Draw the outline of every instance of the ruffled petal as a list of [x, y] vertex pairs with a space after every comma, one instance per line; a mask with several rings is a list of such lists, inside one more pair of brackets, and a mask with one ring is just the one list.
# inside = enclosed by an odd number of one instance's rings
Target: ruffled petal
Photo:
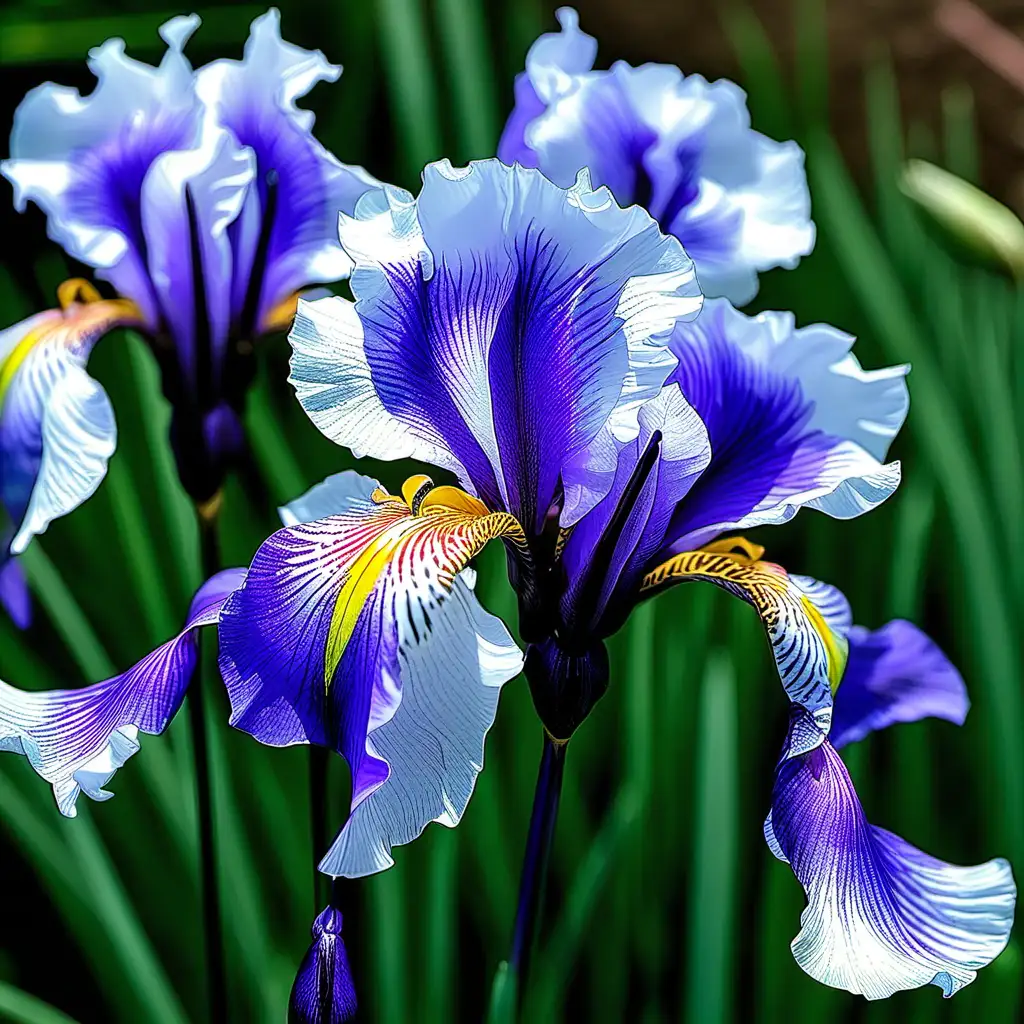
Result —
[[368, 377], [380, 405], [405, 428], [382, 433], [412, 435], [444, 453], [444, 465], [458, 465], [460, 480], [493, 507], [513, 512], [530, 535], [539, 531], [552, 506], [560, 504], [562, 525], [571, 525], [609, 489], [615, 470], [615, 445], [637, 436], [637, 408], [657, 393], [673, 363], [661, 340], [679, 318], [695, 315], [701, 303], [691, 264], [678, 243], [663, 236], [643, 210], [619, 210], [606, 190], [592, 191], [585, 176], [566, 192], [535, 171], [488, 160], [457, 170], [445, 161], [427, 166], [419, 199], [392, 188], [363, 198], [353, 219], [342, 217], [341, 240], [355, 264], [352, 281], [358, 325], [351, 319], [338, 331], [352, 338], [345, 353], [352, 370], [340, 377], [330, 344], [309, 321], [292, 334], [298, 355], [291, 373], [300, 401], [318, 425], [329, 425], [332, 440], [387, 460], [397, 456], [356, 421], [366, 403], [330, 407], [327, 400], [365, 394]]
[[1010, 865], [1000, 858], [974, 867], [956, 867], [927, 855], [895, 835], [868, 823], [846, 768], [828, 741], [808, 755], [779, 762], [765, 834], [775, 855], [789, 862], [807, 895], [808, 904], [801, 917], [801, 930], [791, 945], [799, 966], [818, 982], [875, 1000], [903, 990], [935, 983], [948, 997], [975, 978], [977, 970], [991, 962], [1005, 947], [1012, 927], [1016, 892]]
[[724, 295], [741, 305], [757, 294], [758, 272], [777, 266], [792, 267], [813, 248], [814, 233], [802, 151], [794, 142], [777, 143], [752, 130], [744, 92], [728, 80], [709, 83], [700, 75], [684, 76], [677, 67], [649, 64], [636, 68], [619, 61], [608, 71], [593, 71], [594, 41], [579, 31], [575, 11], [559, 11], [562, 32], [540, 37], [527, 55], [526, 74], [516, 81], [516, 104], [498, 148], [501, 159], [537, 167], [558, 184], [569, 185], [581, 168], [589, 168], [595, 183], [608, 186], [621, 204], [635, 203], [648, 209], [665, 231], [678, 237], [696, 263], [701, 287], [708, 295]]
[[169, 48], [157, 69], [126, 56], [123, 39], [113, 38], [90, 52], [89, 68], [97, 78], [96, 88], [84, 98], [74, 89], [47, 83], [31, 91], [16, 110], [10, 143], [11, 158], [0, 165], [0, 170], [14, 185], [16, 206], [22, 211], [30, 199], [47, 214], [48, 234], [71, 255], [93, 267], [123, 295], [137, 303], [147, 323], [155, 325], [159, 318], [146, 267], [141, 207], [142, 184], [154, 160], [165, 151], [191, 147], [198, 137], [203, 112], [193, 90], [192, 69], [181, 51], [200, 20], [195, 15], [170, 19], [159, 31]]
[[116, 443], [116, 428], [110, 401], [102, 388], [84, 369], [95, 342], [115, 327], [140, 324], [139, 310], [128, 301], [68, 301], [65, 309], [41, 313], [0, 333], [0, 498], [17, 528], [9, 550], [16, 554], [24, 551], [32, 536], [44, 532], [52, 520], [73, 510], [94, 492], [102, 480]]
[[764, 550], [740, 538], [729, 538], [697, 551], [684, 552], [663, 563], [646, 576], [641, 588], [645, 593], [679, 581], [704, 580], [729, 591], [754, 606], [767, 633], [783, 687], [790, 701], [808, 712], [800, 720], [800, 728], [791, 729], [786, 755], [791, 758], [819, 746], [829, 733], [832, 716], [833, 694], [842, 679], [847, 657], [846, 633], [850, 627], [850, 604], [836, 588], [807, 577], [788, 574], [781, 566], [760, 560]]
[[258, 550], [242, 587], [229, 599], [220, 621], [221, 667], [232, 703], [232, 724], [271, 746], [310, 742], [327, 745], [347, 757], [353, 778], [351, 815], [320, 868], [331, 875], [363, 876], [391, 865], [390, 847], [412, 840], [430, 820], [457, 824], [482, 764], [483, 739], [494, 717], [500, 686], [519, 672], [523, 658], [500, 621], [482, 610], [458, 572], [489, 539], [502, 536], [523, 545], [522, 530], [508, 513], [489, 513], [477, 500], [452, 488], [433, 488], [426, 477], [407, 482], [404, 501], [385, 494], [374, 481], [347, 473], [334, 478], [286, 510], [286, 519], [336, 508], [330, 516], [281, 529]]
[[313, 942], [302, 961], [292, 988], [289, 1004], [289, 1024], [344, 1024], [354, 1019], [358, 1006], [354, 984], [342, 933], [342, 913], [333, 907], [328, 907], [317, 916], [312, 928]]
[[250, 279], [255, 268], [261, 283], [254, 314], [256, 334], [267, 328], [267, 320], [274, 307], [304, 285], [341, 280], [348, 275], [352, 265], [336, 238], [338, 212], [353, 214], [357, 198], [380, 183], [362, 168], [342, 164], [311, 135], [314, 113], [295, 106], [319, 81], [336, 82], [342, 69], [328, 62], [320, 51], [309, 51], [281, 39], [279, 11], [272, 9], [254, 20], [242, 61], [226, 59], [211, 62], [196, 73], [196, 91], [220, 124], [229, 129], [241, 144], [253, 150], [257, 182], [248, 199], [246, 213], [231, 230], [236, 262], [230, 299], [237, 319], [243, 316], [250, 293]]
[[52, 785], [61, 814], [74, 818], [80, 791], [95, 800], [107, 800], [113, 795], [102, 787], [139, 747], [138, 733], [160, 734], [179, 708], [195, 667], [197, 647], [194, 629], [216, 622], [225, 598], [241, 581], [241, 570], [227, 570], [213, 577], [196, 593], [183, 632], [150, 653], [125, 673], [77, 690], [27, 692], [0, 682], [0, 749], [24, 754], [35, 771]]
[[823, 324], [795, 330], [792, 313], [764, 313], [748, 318], [723, 300], [710, 300], [696, 323], [678, 325], [669, 343], [680, 361], [672, 377], [707, 425], [714, 454], [710, 465], [679, 507], [669, 532], [672, 551], [694, 548], [722, 531], [786, 522], [804, 505], [844, 520], [874, 508], [894, 491], [900, 480], [900, 463], [883, 463], [889, 444], [904, 422], [908, 407], [905, 365], [865, 372], [850, 350], [855, 339]]
[[927, 717], [939, 717], [961, 726], [970, 707], [964, 680], [939, 647], [914, 625], [903, 620], [893, 620], [875, 632], [855, 625], [848, 631], [849, 657], [842, 683], [836, 693], [830, 739], [835, 750], [898, 722], [911, 722]]

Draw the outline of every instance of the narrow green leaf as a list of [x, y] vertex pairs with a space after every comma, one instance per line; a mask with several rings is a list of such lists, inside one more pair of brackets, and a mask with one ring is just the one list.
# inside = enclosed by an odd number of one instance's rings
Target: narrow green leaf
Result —
[[758, 130], [774, 138], [783, 139], [791, 137], [793, 130], [791, 108], [778, 58], [763, 25], [753, 10], [745, 3], [731, 2], [723, 6], [720, 16], [722, 25], [740, 65], [743, 83], [747, 89], [752, 121]]
[[[222, 897], [222, 934], [236, 964], [244, 968], [246, 998], [252, 1000], [261, 1019], [269, 1024], [280, 1019], [280, 1009], [287, 1001], [287, 991], [276, 988], [279, 978], [272, 968], [272, 946], [264, 893], [265, 885], [255, 859], [256, 851], [249, 842], [243, 829], [237, 791], [229, 770], [221, 710], [213, 699], [208, 686], [203, 686], [199, 693], [191, 692], [189, 699], [204, 699], [215, 829], [215, 840]], [[204, 652], [204, 672], [216, 672], [216, 661]]]
[[73, 1019], [51, 1005], [5, 981], [0, 981], [0, 1019], [7, 1020], [21, 1024], [77, 1024]]
[[130, 373], [139, 405], [140, 419], [152, 468], [157, 500], [163, 516], [163, 522], [184, 599], [189, 600], [202, 581], [199, 572], [199, 539], [193, 507], [180, 483], [169, 441], [171, 410], [169, 402], [162, 396], [159, 370], [144, 341], [130, 331], [125, 339]]
[[154, 645], [164, 642], [178, 631], [180, 616], [175, 614], [170, 602], [168, 587], [162, 573], [145, 519], [139, 495], [126, 463], [116, 454], [109, 467], [105, 485], [112, 507], [116, 534], [122, 549], [121, 570], [127, 573], [132, 582], [134, 595], [146, 625], [150, 643]]
[[424, 1019], [435, 1021], [455, 1021], [455, 996], [458, 990], [456, 967], [459, 957], [457, 916], [459, 836], [448, 828], [429, 828], [431, 835], [422, 839], [429, 842], [426, 878], [424, 953]]
[[367, 884], [371, 916], [373, 993], [376, 1010], [373, 1019], [381, 1024], [404, 1024], [413, 1019], [412, 1008], [409, 1000], [408, 977], [409, 964], [407, 940], [411, 901], [407, 898], [403, 864], [397, 862], [393, 867], [375, 876]]
[[734, 987], [734, 963], [731, 951], [734, 939], [738, 878], [738, 848], [737, 705], [735, 677], [727, 654], [720, 652], [709, 661], [700, 698], [697, 761], [697, 807], [694, 824], [694, 850], [689, 899], [687, 976], [684, 999], [685, 1019], [693, 1024], [730, 1020]]
[[282, 430], [281, 425], [262, 387], [257, 387], [251, 395], [245, 419], [247, 435], [264, 478], [269, 483], [273, 499], [280, 505], [299, 497], [309, 486]]
[[491, 994], [487, 1019], [487, 1024], [515, 1024], [516, 986], [516, 979], [507, 962], [502, 960], [497, 969], [492, 985]]
[[44, 552], [40, 542], [37, 538], [20, 558], [20, 564], [25, 571], [33, 592], [45, 610], [86, 680], [91, 682], [109, 678], [117, 672], [115, 666], [57, 568]]
[[828, 41], [825, 0], [797, 0], [795, 5], [796, 69], [798, 84], [797, 96], [802, 117], [806, 125], [822, 125], [827, 123], [829, 87], [828, 62]]
[[444, 59], [450, 80], [450, 96], [455, 107], [454, 125], [460, 163], [469, 159], [482, 159], [494, 155], [498, 142], [497, 107], [490, 49], [486, 36], [482, 0], [438, 0], [434, 5]]
[[389, 83], [389, 95], [398, 132], [398, 142], [406, 178], [410, 184], [417, 181], [425, 163], [442, 157], [444, 149], [441, 134], [436, 88], [430, 41], [420, 0], [376, 0], [385, 70]]
[[[136, 56], [162, 53], [164, 48], [157, 33], [159, 26], [180, 12], [176, 8], [162, 12], [137, 13], [121, 10], [114, 16], [72, 18], [62, 15], [60, 19], [60, 31], [54, 31], [52, 20], [45, 17], [26, 20], [24, 14], [8, 13], [0, 22], [0, 64], [44, 62], [54, 63], [63, 60], [83, 60], [89, 49], [116, 35], [126, 39], [128, 47]], [[202, 8], [204, 46], [214, 46], [240, 42], [244, 25], [266, 11], [265, 7], [254, 5], [243, 5], [227, 8]]]
[[[554, 1021], [563, 1019], [562, 1005], [580, 955], [586, 931], [594, 918], [597, 906], [625, 846], [635, 838], [637, 824], [640, 820], [641, 802], [633, 788], [627, 784], [620, 792], [596, 837], [591, 841], [587, 855], [577, 869], [560, 914], [537, 961], [537, 981], [532, 985], [523, 1019], [529, 1021]], [[638, 912], [638, 918], [647, 919]]]
[[75, 822], [67, 829], [67, 843], [72, 856], [82, 872], [97, 923], [104, 930], [110, 947], [109, 952], [121, 961], [124, 985], [133, 991], [141, 1006], [145, 1007], [146, 1019], [157, 1024], [175, 1024], [187, 1021], [187, 1017], [171, 985], [142, 924], [137, 917], [117, 871], [91, 819], [87, 808], [81, 808]]
[[942, 104], [945, 162], [950, 171], [967, 181], [977, 183], [979, 179], [978, 154], [973, 94], [970, 88], [962, 83], [945, 88], [942, 92]]

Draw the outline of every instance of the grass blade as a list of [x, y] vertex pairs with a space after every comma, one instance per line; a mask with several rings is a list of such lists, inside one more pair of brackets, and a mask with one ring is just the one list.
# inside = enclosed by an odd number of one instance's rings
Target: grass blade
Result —
[[435, 8], [443, 54], [450, 76], [450, 95], [455, 108], [454, 126], [457, 145], [456, 156], [459, 162], [493, 156], [497, 148], [498, 134], [494, 80], [490, 64], [490, 49], [486, 35], [481, 0], [437, 0]]
[[737, 816], [738, 810], [736, 687], [732, 666], [726, 654], [720, 653], [709, 661], [700, 699], [697, 759], [697, 804], [694, 833], [694, 858], [689, 902], [687, 984], [684, 998], [685, 1020], [694, 1024], [731, 1019], [733, 979], [731, 950], [734, 938], [738, 856]]
[[382, 1024], [404, 1024], [413, 1019], [408, 996], [408, 971], [407, 926], [411, 901], [407, 900], [403, 865], [398, 861], [394, 866], [375, 876], [368, 884], [371, 914], [374, 1001], [376, 1010], [372, 1018]]
[[448, 828], [430, 828], [431, 836], [422, 838], [430, 843], [427, 860], [424, 940], [424, 1015], [427, 1020], [447, 1021], [456, 1019], [454, 997], [457, 991], [457, 981], [454, 969], [458, 959], [457, 895], [458, 891], [458, 835]]
[[15, 1024], [77, 1024], [73, 1019], [51, 1005], [4, 981], [0, 981], [0, 1019], [15, 1022]]
[[487, 1024], [515, 1024], [516, 986], [515, 975], [509, 968], [507, 961], [502, 961], [497, 968], [492, 985], [491, 994], [487, 1019]]
[[442, 140], [430, 42], [420, 0], [377, 0], [377, 4], [385, 69], [389, 83], [390, 100], [396, 125], [404, 174], [409, 183], [417, 182], [424, 164], [442, 156], [444, 149]]

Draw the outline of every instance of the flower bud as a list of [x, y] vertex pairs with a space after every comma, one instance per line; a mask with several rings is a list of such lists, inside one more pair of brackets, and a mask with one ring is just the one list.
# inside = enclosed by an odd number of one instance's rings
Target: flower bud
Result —
[[300, 966], [290, 995], [288, 1024], [343, 1024], [354, 1019], [357, 1008], [357, 999], [342, 934], [342, 913], [330, 905], [318, 915], [312, 927], [313, 941]]
[[1024, 279], [1024, 225], [1011, 210], [972, 184], [926, 161], [914, 159], [906, 162], [900, 182], [901, 190], [959, 247], [966, 250], [968, 255], [990, 265], [994, 264], [1018, 279]]
[[563, 649], [555, 638], [550, 638], [528, 645], [524, 668], [536, 710], [549, 734], [555, 739], [567, 740], [587, 716], [607, 689], [609, 681], [609, 661], [606, 647], [602, 641], [594, 641], [584, 649], [574, 650]]

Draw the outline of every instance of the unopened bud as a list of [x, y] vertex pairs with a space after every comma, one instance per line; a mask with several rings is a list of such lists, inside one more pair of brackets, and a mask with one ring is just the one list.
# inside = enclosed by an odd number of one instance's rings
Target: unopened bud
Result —
[[1024, 280], [1024, 224], [1010, 209], [972, 184], [926, 161], [914, 159], [906, 162], [900, 182], [901, 190], [946, 234], [973, 257], [1010, 273], [1015, 279]]
[[356, 993], [342, 936], [342, 913], [333, 907], [328, 907], [317, 916], [312, 927], [313, 941], [300, 966], [292, 990], [289, 1005], [289, 1024], [344, 1024], [353, 1020], [357, 1009]]

